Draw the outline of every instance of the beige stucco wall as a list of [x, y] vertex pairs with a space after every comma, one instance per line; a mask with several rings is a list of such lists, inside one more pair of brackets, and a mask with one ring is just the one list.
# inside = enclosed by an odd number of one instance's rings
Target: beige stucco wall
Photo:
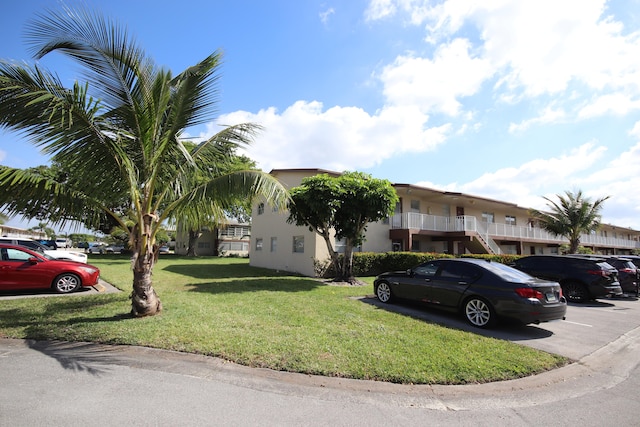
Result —
[[389, 237], [389, 232], [390, 226], [388, 222], [379, 221], [374, 223], [370, 223], [367, 227], [366, 239], [362, 246], [362, 252], [385, 252], [392, 251], [392, 243]]
[[[252, 228], [250, 254], [250, 265], [255, 266], [298, 273], [307, 276], [315, 276], [314, 260], [327, 260], [329, 256], [324, 240], [314, 232], [309, 231], [308, 227], [300, 227], [287, 223], [288, 212], [274, 212], [273, 208], [261, 198], [252, 208]], [[317, 174], [317, 170], [302, 170], [289, 170], [280, 172], [276, 171], [272, 173], [287, 189], [299, 186], [303, 178]], [[304, 253], [293, 252], [293, 244], [294, 236], [304, 236]], [[264, 212], [259, 215], [258, 210], [259, 203], [265, 203]], [[276, 248], [272, 251], [271, 244], [271, 238], [276, 238]], [[262, 239], [262, 250], [256, 249], [258, 239]]]
[[[252, 214], [253, 220], [250, 253], [250, 265], [254, 266], [286, 271], [297, 273], [308, 276], [314, 276], [313, 259], [322, 256], [318, 249], [316, 234], [309, 231], [307, 227], [297, 227], [286, 223], [287, 213], [275, 212], [266, 204], [264, 212], [259, 216], [255, 205]], [[304, 240], [304, 252], [300, 253], [293, 251], [294, 236], [302, 236]], [[277, 239], [274, 249], [271, 243], [273, 238]], [[262, 240], [262, 248], [259, 249], [257, 243]]]

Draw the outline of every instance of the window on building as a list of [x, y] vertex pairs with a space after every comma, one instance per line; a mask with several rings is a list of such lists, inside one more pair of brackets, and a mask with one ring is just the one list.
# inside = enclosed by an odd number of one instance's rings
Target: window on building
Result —
[[255, 245], [255, 250], [257, 251], [261, 251], [263, 247], [263, 239], [261, 238], [256, 238]]
[[211, 247], [211, 243], [207, 241], [198, 241], [197, 245], [198, 249], [210, 249]]
[[222, 242], [219, 247], [219, 251], [222, 252], [227, 252], [231, 251], [238, 252], [248, 252], [249, 248], [247, 242]]
[[509, 225], [515, 226], [516, 224], [516, 218], [515, 216], [507, 215], [505, 217], [505, 222], [508, 226]]
[[258, 215], [262, 215], [264, 212], [265, 206], [262, 202], [258, 204], [257, 213]]
[[412, 240], [411, 251], [418, 252], [420, 252], [420, 241], [418, 240]]
[[[346, 244], [346, 238], [342, 238], [344, 239], [334, 239], [334, 250], [338, 253], [343, 253], [345, 252]], [[353, 248], [353, 252], [362, 252], [362, 245]]]
[[293, 239], [293, 252], [296, 253], [304, 253], [304, 236], [294, 236]]
[[494, 223], [494, 220], [495, 216], [493, 212], [482, 212], [482, 220], [487, 223]]
[[418, 213], [420, 212], [420, 200], [411, 200], [410, 204], [411, 212]]
[[271, 237], [270, 246], [270, 251], [272, 252], [276, 252], [277, 246], [277, 237]]

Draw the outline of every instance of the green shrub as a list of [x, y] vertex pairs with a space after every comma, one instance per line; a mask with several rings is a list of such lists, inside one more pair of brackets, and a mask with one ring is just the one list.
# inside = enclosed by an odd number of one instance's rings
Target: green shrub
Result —
[[[485, 259], [509, 265], [522, 256], [513, 254], [465, 254], [457, 256], [439, 253], [407, 252], [387, 252], [383, 253], [365, 252], [355, 252], [353, 259], [353, 267], [354, 275], [362, 277], [371, 276], [375, 276], [388, 271], [402, 271], [413, 267], [421, 263], [435, 259], [460, 257], [469, 258]], [[331, 275], [333, 271], [332, 269], [324, 269], [325, 274]]]
[[374, 276], [387, 271], [402, 271], [413, 267], [419, 264], [433, 259], [446, 258], [454, 258], [454, 256], [446, 254], [436, 253], [408, 252], [389, 252], [381, 253], [365, 252], [363, 253], [354, 253], [353, 264], [354, 275], [359, 276]]

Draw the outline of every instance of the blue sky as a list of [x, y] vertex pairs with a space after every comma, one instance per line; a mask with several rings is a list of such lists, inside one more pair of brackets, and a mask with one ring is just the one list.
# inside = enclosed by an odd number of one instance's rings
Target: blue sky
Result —
[[[220, 48], [224, 53], [219, 114], [208, 126], [188, 130], [193, 138], [212, 134], [223, 124], [257, 122], [266, 128], [246, 153], [266, 171], [276, 168], [321, 168], [338, 171], [359, 170], [396, 183], [409, 183], [512, 202], [524, 207], [546, 208], [544, 198], [579, 189], [593, 199], [610, 196], [603, 208], [603, 222], [640, 229], [640, 0], [576, 0], [550, 1], [488, 0], [480, 2], [466, 0], [218, 1], [112, 0], [108, 2], [85, 1], [126, 25], [157, 63], [179, 72]], [[0, 20], [0, 58], [31, 61], [23, 40], [23, 27], [36, 13], [59, 5], [53, 0], [23, 0], [5, 5]], [[19, 135], [0, 131], [0, 164], [24, 168], [48, 162]], [[73, 82], [75, 69], [56, 57], [41, 62]], [[16, 218], [8, 224], [20, 225]]]

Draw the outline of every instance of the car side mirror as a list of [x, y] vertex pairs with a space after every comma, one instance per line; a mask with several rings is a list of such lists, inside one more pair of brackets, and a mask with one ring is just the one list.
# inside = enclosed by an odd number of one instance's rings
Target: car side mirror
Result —
[[38, 263], [38, 259], [35, 257], [30, 257], [28, 260], [29, 263], [32, 264], [36, 264]]
[[406, 273], [408, 276], [412, 276], [413, 274], [413, 273], [412, 269], [408, 269], [407, 268]]

